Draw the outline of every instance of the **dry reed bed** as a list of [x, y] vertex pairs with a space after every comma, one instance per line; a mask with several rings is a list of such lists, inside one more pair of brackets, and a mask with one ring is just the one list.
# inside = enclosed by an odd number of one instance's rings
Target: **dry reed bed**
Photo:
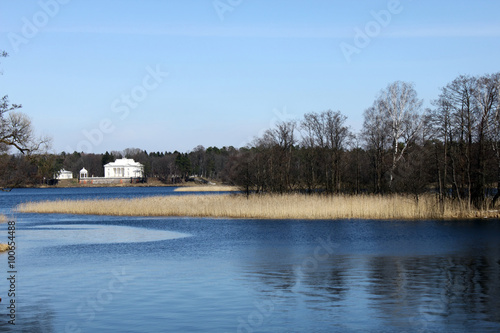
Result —
[[[10, 248], [8, 244], [0, 243], [0, 253], [8, 251]], [[5, 215], [1, 215], [0, 213], [0, 223], [3, 223], [7, 221], [7, 217]]]
[[174, 190], [176, 192], [225, 192], [236, 191], [240, 191], [239, 187], [233, 186], [229, 186], [219, 185], [221, 186], [213, 185], [207, 185], [203, 186], [187, 186], [179, 187]]
[[476, 211], [465, 210], [450, 202], [445, 203], [444, 208], [439, 206], [435, 198], [431, 196], [423, 197], [418, 201], [410, 197], [396, 195], [388, 196], [332, 196], [292, 194], [286, 195], [253, 195], [248, 198], [243, 195], [231, 195], [194, 195], [154, 197], [127, 199], [93, 200], [71, 200], [36, 202], [22, 204], [17, 207], [18, 212], [79, 214], [100, 215], [131, 216], [175, 216], [280, 219], [409, 219], [456, 218], [499, 217], [498, 212]]
[[0, 243], [0, 253], [3, 252], [9, 251], [10, 250], [10, 246], [7, 244]]

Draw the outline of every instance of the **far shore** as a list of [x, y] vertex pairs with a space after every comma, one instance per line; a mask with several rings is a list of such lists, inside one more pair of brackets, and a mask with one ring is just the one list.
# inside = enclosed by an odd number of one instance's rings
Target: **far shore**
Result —
[[[60, 180], [57, 184], [53, 185], [39, 184], [40, 185], [27, 186], [30, 188], [86, 188], [90, 187], [94, 188], [105, 187], [165, 187], [194, 188], [199, 188], [196, 191], [238, 191], [237, 187], [232, 186], [228, 185], [220, 185], [202, 184], [195, 182], [185, 182], [174, 184], [166, 184], [155, 178], [148, 178], [147, 182], [143, 183], [129, 183], [131, 182], [105, 184], [101, 183], [97, 184], [81, 184], [75, 179]], [[221, 190], [215, 189], [221, 186], [225, 188]], [[185, 190], [188, 191], [194, 191], [196, 190]]]
[[414, 197], [399, 195], [384, 196], [376, 195], [340, 195], [336, 196], [295, 194], [277, 195], [252, 195], [248, 197], [242, 194], [227, 194], [203, 196], [189, 194], [180, 196], [163, 196], [128, 199], [85, 200], [65, 200], [24, 203], [16, 207], [17, 212], [127, 216], [178, 216], [224, 218], [269, 219], [387, 219], [391, 220], [398, 219], [459, 219], [482, 218], [500, 218], [499, 210], [471, 210], [461, 206], [456, 202], [448, 201], [440, 205], [435, 196], [422, 196], [417, 201]]

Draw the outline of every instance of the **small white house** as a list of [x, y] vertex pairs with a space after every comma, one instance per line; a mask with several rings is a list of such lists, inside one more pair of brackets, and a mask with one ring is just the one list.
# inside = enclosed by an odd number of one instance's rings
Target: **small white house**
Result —
[[80, 179], [83, 178], [88, 178], [88, 171], [84, 168], [83, 167], [80, 171]]
[[144, 165], [138, 162], [136, 162], [132, 159], [122, 158], [104, 165], [104, 178], [137, 178], [144, 177]]
[[63, 168], [56, 174], [54, 178], [58, 179], [59, 180], [68, 179], [72, 179], [73, 177], [73, 173], [70, 171], [68, 171]]

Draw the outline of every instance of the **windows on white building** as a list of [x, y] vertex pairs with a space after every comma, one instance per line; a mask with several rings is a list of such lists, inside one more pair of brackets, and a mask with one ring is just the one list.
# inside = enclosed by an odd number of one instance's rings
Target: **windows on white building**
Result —
[[88, 178], [88, 171], [84, 168], [83, 167], [80, 171], [80, 179], [83, 178]]
[[122, 158], [104, 165], [104, 178], [139, 178], [144, 177], [144, 165], [138, 162], [136, 162], [132, 159]]
[[65, 170], [63, 167], [55, 176], [54, 174], [54, 178], [59, 180], [68, 179], [72, 179], [73, 177], [73, 173], [71, 171]]

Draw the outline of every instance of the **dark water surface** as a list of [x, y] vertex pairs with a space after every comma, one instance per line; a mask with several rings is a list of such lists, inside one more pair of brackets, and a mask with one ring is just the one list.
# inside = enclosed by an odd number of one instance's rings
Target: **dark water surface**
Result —
[[[8, 324], [8, 254], [0, 254], [0, 331], [23, 332], [349, 332], [359, 331], [382, 332], [472, 332], [500, 332], [500, 225], [498, 220], [454, 221], [381, 221], [349, 220], [321, 221], [204, 219], [196, 218], [152, 218], [23, 214], [10, 211], [18, 202], [60, 198], [131, 197], [150, 195], [176, 195], [171, 188], [76, 188], [72, 189], [22, 189], [0, 194], [0, 211], [16, 220], [16, 312], [15, 327]], [[7, 224], [0, 225], [0, 243], [7, 240]]]

